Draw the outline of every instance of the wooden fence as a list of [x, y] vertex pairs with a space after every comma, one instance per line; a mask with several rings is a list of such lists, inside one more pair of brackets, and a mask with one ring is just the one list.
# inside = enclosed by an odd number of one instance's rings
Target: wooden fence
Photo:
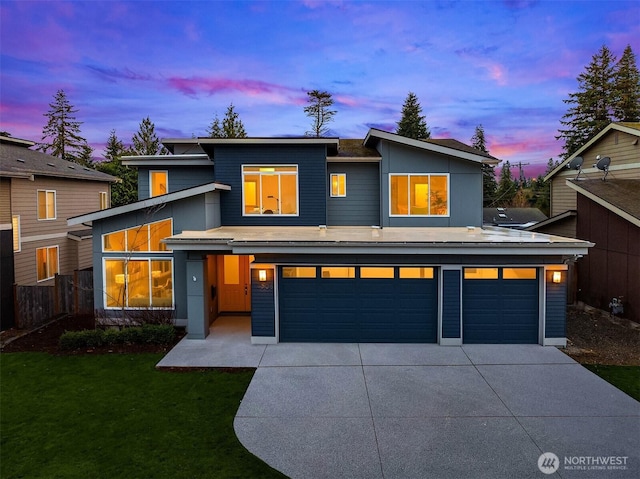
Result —
[[15, 328], [20, 329], [32, 329], [41, 325], [60, 314], [93, 314], [94, 310], [93, 297], [93, 272], [89, 271], [76, 271], [71, 275], [56, 275], [54, 286], [26, 286], [14, 285], [15, 319]]

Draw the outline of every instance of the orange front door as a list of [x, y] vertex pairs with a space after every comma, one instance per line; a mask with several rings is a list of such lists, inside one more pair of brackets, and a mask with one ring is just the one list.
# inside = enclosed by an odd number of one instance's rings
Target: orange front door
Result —
[[249, 312], [251, 309], [251, 290], [249, 264], [249, 256], [230, 255], [218, 256], [218, 271], [220, 272], [219, 283], [219, 312]]

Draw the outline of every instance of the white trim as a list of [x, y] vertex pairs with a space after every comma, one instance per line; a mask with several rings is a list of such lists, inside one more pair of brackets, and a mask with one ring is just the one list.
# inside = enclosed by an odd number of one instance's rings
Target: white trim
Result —
[[32, 236], [25, 236], [21, 238], [21, 243], [26, 243], [40, 241], [46, 241], [54, 239], [65, 238], [67, 237], [68, 232], [63, 232]]
[[[335, 198], [340, 198], [347, 197], [347, 175], [348, 174], [344, 173], [330, 172], [329, 183], [330, 197]], [[334, 195], [333, 188], [333, 178], [334, 176], [338, 177], [338, 186], [337, 184], [338, 193]], [[340, 183], [339, 178], [344, 177], [344, 194], [340, 194], [339, 189], [340, 191]]]
[[[165, 195], [169, 193], [169, 174], [168, 170], [163, 170], [151, 169], [149, 171], [149, 175], [148, 179], [149, 183], [149, 197], [151, 198]], [[164, 174], [165, 178], [165, 193], [153, 194], [153, 174]]]
[[578, 193], [586, 197], [608, 210], [630, 222], [635, 225], [640, 227], [640, 219], [630, 214], [623, 210], [608, 202], [602, 198], [580, 187], [580, 185], [575, 183], [571, 181], [566, 181], [567, 186], [574, 190]]
[[[21, 252], [21, 243], [22, 245], [21, 236], [21, 219], [20, 215], [12, 215], [12, 219], [11, 228], [12, 232], [13, 252], [16, 253]], [[16, 219], [17, 227], [17, 233], [14, 230], [14, 219]], [[15, 239], [17, 234], [17, 249], [16, 250]]]
[[[242, 200], [242, 217], [248, 217], [299, 217], [300, 211], [299, 164], [241, 164]], [[262, 204], [262, 177], [267, 175], [272, 176], [278, 176], [278, 195], [276, 199], [278, 213], [266, 214]], [[295, 176], [296, 186], [296, 213], [292, 214], [288, 214], [282, 213], [282, 203], [281, 176]], [[245, 176], [258, 176], [260, 182], [259, 187], [259, 191], [257, 201], [260, 203], [257, 205], [259, 213], [247, 213], [245, 202]], [[295, 167], [295, 171], [275, 171], [271, 172], [261, 171], [255, 171], [245, 172], [245, 167], [251, 167], [260, 169], [265, 168], [288, 168]]]
[[[59, 274], [60, 268], [59, 249], [59, 245], [52, 245], [50, 246], [45, 246], [40, 248], [36, 248], [35, 252], [36, 256], [36, 273], [37, 283], [48, 281], [55, 278], [55, 274]], [[47, 268], [46, 274], [50, 276], [42, 279], [38, 279], [38, 250], [46, 250], [47, 262]], [[54, 247], [56, 251], [56, 262], [57, 270], [51, 275], [51, 271], [49, 269], [49, 249], [53, 249]]]
[[0, 224], [0, 231], [5, 231], [12, 230], [12, 223], [4, 223]]
[[[49, 221], [57, 219], [57, 195], [56, 190], [37, 189], [36, 198], [36, 217], [38, 221]], [[39, 201], [40, 192], [45, 192], [45, 213], [47, 216], [43, 218], [39, 218], [39, 212], [40, 208]], [[53, 213], [53, 217], [48, 217], [49, 204], [48, 199], [49, 193], [53, 193], [53, 207], [54, 211]]]
[[[394, 173], [388, 172], [388, 218], [450, 218], [451, 214], [450, 191], [450, 173]], [[431, 208], [431, 201], [430, 197], [431, 185], [431, 176], [445, 176], [447, 183], [447, 215], [436, 215], [432, 214], [420, 215], [410, 213], [411, 207], [411, 176], [427, 176], [428, 180], [429, 198], [427, 198], [427, 207], [430, 212]], [[408, 181], [407, 186], [407, 214], [392, 214], [392, 202], [391, 181], [394, 176], [398, 177], [402, 176], [402, 177], [406, 176]]]

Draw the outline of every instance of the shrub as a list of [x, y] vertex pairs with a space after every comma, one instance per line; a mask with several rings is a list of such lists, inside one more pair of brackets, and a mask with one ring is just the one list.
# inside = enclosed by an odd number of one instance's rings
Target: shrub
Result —
[[141, 335], [144, 342], [150, 344], [168, 344], [172, 343], [175, 337], [175, 328], [171, 325], [144, 325], [141, 329]]
[[100, 330], [85, 330], [81, 331], [76, 331], [66, 332], [59, 338], [59, 348], [65, 350], [70, 350], [95, 347], [101, 346], [104, 342], [104, 331]]
[[105, 331], [98, 329], [94, 330], [72, 331], [65, 332], [59, 339], [59, 348], [62, 350], [73, 350], [98, 347], [103, 345], [126, 344], [171, 344], [175, 338], [175, 328], [171, 325], [145, 325], [141, 327], [129, 327], [121, 330], [111, 329]]

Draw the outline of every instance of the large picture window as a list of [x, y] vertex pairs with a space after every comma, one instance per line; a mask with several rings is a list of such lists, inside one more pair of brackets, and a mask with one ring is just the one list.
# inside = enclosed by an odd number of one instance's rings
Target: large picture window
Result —
[[38, 220], [49, 220], [56, 219], [56, 192], [52, 190], [37, 190], [37, 214]]
[[37, 276], [37, 281], [45, 281], [53, 278], [59, 271], [59, 254], [58, 246], [54, 246], [50, 247], [38, 248], [36, 250]]
[[243, 185], [243, 215], [298, 215], [298, 165], [273, 166], [243, 165], [242, 169]]
[[172, 235], [172, 219], [167, 219], [161, 221], [145, 224], [103, 235], [103, 251], [108, 252], [162, 252], [167, 251], [166, 246], [161, 240]]
[[449, 216], [449, 174], [390, 174], [390, 215], [395, 216]]
[[104, 303], [106, 308], [172, 308], [174, 299], [173, 290], [173, 259], [140, 258], [136, 257], [128, 259], [122, 258], [109, 258], [104, 260], [104, 289], [105, 299]]

